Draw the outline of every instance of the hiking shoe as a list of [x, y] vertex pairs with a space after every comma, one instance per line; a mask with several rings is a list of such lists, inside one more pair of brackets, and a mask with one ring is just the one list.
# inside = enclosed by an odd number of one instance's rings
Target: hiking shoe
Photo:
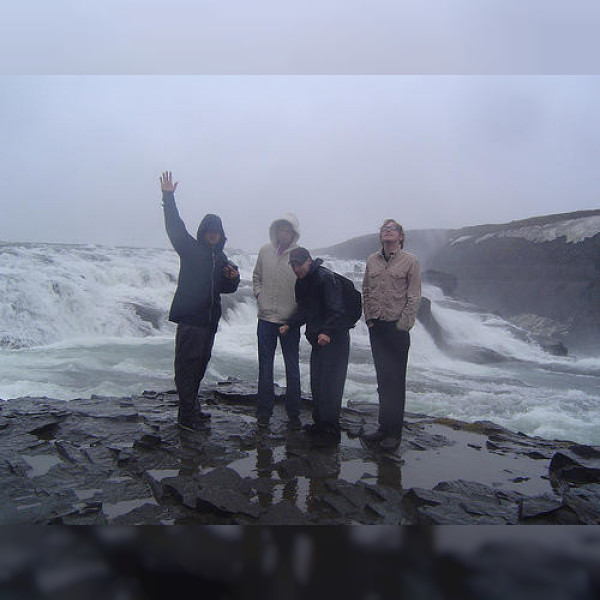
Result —
[[259, 416], [257, 419], [257, 423], [259, 428], [268, 428], [270, 423], [270, 417], [266, 416]]
[[198, 419], [203, 421], [210, 420], [212, 416], [210, 413], [200, 411], [194, 416]]
[[367, 442], [380, 442], [387, 437], [386, 433], [379, 429], [374, 432], [361, 436], [361, 439]]
[[393, 451], [397, 450], [400, 445], [400, 438], [393, 436], [386, 436], [380, 443], [380, 448], [387, 451]]
[[287, 423], [287, 427], [290, 431], [291, 430], [297, 431], [302, 429], [302, 425], [301, 421], [299, 417], [295, 416], [296, 417], [289, 417]]

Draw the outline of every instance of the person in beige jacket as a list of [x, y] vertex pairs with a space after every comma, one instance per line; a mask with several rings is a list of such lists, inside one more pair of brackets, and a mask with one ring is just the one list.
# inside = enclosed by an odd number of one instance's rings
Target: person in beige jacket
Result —
[[278, 338], [282, 349], [286, 375], [286, 409], [288, 417], [288, 428], [293, 429], [300, 429], [302, 425], [299, 417], [300, 411], [300, 380], [299, 355], [300, 327], [292, 328], [285, 336], [280, 335], [279, 328], [297, 310], [294, 292], [296, 277], [289, 265], [289, 253], [297, 244], [300, 234], [298, 221], [294, 214], [289, 213], [274, 221], [269, 228], [270, 243], [263, 246], [259, 252], [253, 274], [253, 291], [258, 303], [258, 322], [257, 329], [259, 368], [257, 416], [259, 427], [268, 427], [275, 403], [273, 372], [274, 360]]
[[410, 330], [415, 322], [421, 298], [421, 280], [419, 264], [415, 256], [404, 251], [404, 232], [402, 226], [393, 219], [385, 219], [380, 231], [381, 250], [369, 256], [367, 260], [362, 289], [365, 320], [368, 326], [373, 359], [377, 378], [379, 400], [378, 431], [362, 437], [368, 443], [379, 443], [384, 450], [395, 450], [400, 445], [404, 416], [407, 360], [410, 343]]

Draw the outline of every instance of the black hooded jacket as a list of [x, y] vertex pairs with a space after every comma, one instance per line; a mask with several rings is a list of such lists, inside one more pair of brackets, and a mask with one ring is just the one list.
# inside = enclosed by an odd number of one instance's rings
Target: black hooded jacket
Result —
[[[169, 321], [199, 326], [208, 325], [215, 329], [221, 316], [221, 303], [220, 294], [236, 292], [240, 278], [230, 279], [223, 276], [223, 268], [227, 265], [228, 261], [223, 249], [226, 239], [221, 220], [217, 215], [207, 214], [199, 225], [196, 239], [189, 234], [178, 212], [173, 192], [163, 192], [163, 206], [166, 230], [173, 247], [180, 257], [180, 268], [177, 286], [169, 314]], [[209, 230], [220, 230], [222, 239], [213, 248], [204, 241], [204, 233]]]
[[312, 262], [308, 275], [301, 279], [297, 279], [295, 286], [295, 296], [298, 307], [297, 311], [286, 323], [292, 327], [306, 325], [305, 336], [312, 345], [316, 345], [319, 333], [323, 333], [334, 339], [337, 333], [348, 330], [348, 328], [344, 323], [344, 311], [342, 291], [340, 287], [336, 282], [333, 272], [322, 266], [322, 259], [318, 258]]

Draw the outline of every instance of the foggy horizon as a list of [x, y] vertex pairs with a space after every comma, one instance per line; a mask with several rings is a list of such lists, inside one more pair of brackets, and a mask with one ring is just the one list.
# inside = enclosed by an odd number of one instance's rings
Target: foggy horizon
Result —
[[[92, 242], [66, 242], [56, 241], [15, 239], [11, 240], [0, 238], [0, 244], [43, 244], [71, 246], [88, 246], [134, 248], [165, 249], [171, 247], [167, 239], [165, 243], [159, 245], [153, 246], [133, 244], [108, 244]], [[469, 227], [503, 225], [538, 217], [551, 216], [559, 214], [569, 214], [589, 211], [600, 210], [600, 209], [578, 209], [564, 213], [550, 213], [543, 215], [533, 215], [519, 219], [511, 219], [510, 221], [494, 223], [473, 223], [466, 225], [455, 227], [446, 227], [432, 228], [424, 227], [411, 229], [405, 228], [405, 230], [408, 234], [418, 231], [447, 231], [458, 230]], [[317, 243], [312, 245], [300, 244], [298, 245], [305, 245], [309, 250], [326, 248], [338, 245], [361, 237], [378, 234], [378, 230], [374, 230], [335, 241], [321, 244]], [[226, 249], [232, 250], [232, 249], [244, 251], [251, 254], [258, 252], [259, 247], [253, 248], [246, 248], [239, 246], [232, 245], [228, 238]], [[189, 227], [191, 235], [194, 235], [194, 229]], [[266, 238], [264, 243], [269, 242]], [[386, 219], [381, 219], [382, 222]]]

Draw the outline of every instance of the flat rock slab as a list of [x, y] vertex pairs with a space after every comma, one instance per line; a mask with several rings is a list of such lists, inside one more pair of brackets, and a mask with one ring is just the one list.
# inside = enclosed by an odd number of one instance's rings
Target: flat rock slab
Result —
[[[402, 445], [396, 453], [385, 453], [360, 442], [360, 434], [376, 429], [377, 405], [354, 402], [342, 410], [342, 442], [337, 448], [313, 449], [303, 431], [287, 430], [283, 390], [278, 388], [274, 415], [267, 431], [256, 428], [256, 383], [233, 380], [201, 388], [201, 401], [212, 417], [202, 432], [183, 432], [176, 427], [177, 399], [175, 392], [148, 392], [132, 397], [95, 397], [64, 402], [47, 398], [21, 398], [0, 403], [0, 524], [262, 524], [266, 525], [355, 524], [600, 524], [600, 448], [530, 437], [488, 422], [468, 423], [407, 413]], [[310, 423], [311, 398], [303, 398], [301, 421]]]

